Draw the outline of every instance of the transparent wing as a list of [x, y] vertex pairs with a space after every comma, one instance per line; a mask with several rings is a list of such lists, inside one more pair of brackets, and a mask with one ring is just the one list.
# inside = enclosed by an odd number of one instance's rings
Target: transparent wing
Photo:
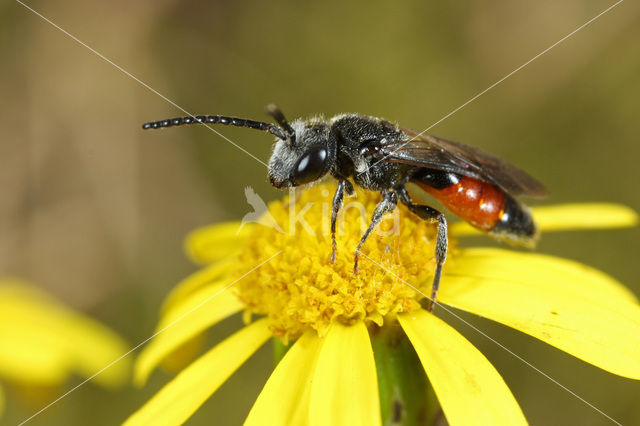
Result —
[[544, 198], [548, 193], [543, 185], [525, 172], [494, 155], [479, 150], [473, 147], [425, 134], [420, 134], [414, 130], [401, 127], [402, 132], [407, 136], [408, 140], [386, 142], [382, 144], [382, 152], [387, 161], [404, 163], [422, 167], [438, 169], [478, 178], [493, 183], [512, 195], [521, 195], [536, 198]]

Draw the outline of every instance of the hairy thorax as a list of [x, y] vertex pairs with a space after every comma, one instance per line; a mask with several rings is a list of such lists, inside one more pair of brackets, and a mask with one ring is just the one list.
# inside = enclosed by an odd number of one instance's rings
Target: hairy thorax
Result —
[[406, 173], [413, 167], [404, 164], [387, 162], [375, 148], [375, 146], [390, 140], [403, 140], [407, 137], [392, 123], [377, 118], [346, 114], [334, 118], [332, 128], [340, 142], [340, 146], [334, 176], [338, 178], [347, 178], [352, 177], [355, 184], [365, 189], [377, 191], [389, 189], [407, 182], [410, 173]]

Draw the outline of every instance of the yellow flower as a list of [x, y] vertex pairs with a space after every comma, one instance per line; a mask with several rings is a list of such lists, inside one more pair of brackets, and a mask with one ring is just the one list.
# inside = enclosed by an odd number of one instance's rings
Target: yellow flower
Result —
[[[269, 378], [248, 416], [245, 424], [381, 425], [381, 412], [389, 414], [389, 406], [379, 404], [383, 393], [379, 388], [381, 367], [371, 347], [383, 333], [406, 334], [425, 371], [450, 425], [489, 424], [526, 424], [523, 413], [498, 372], [474, 346], [441, 319], [421, 308], [433, 277], [434, 225], [417, 219], [403, 207], [398, 207], [398, 215], [380, 224], [381, 235], [371, 237], [363, 248], [359, 275], [353, 275], [353, 250], [366, 224], [360, 210], [346, 206], [342, 232], [338, 233], [338, 256], [334, 265], [329, 262], [331, 244], [327, 220], [333, 185], [319, 185], [304, 192], [294, 203], [273, 202], [268, 211], [284, 231], [260, 225], [244, 226], [239, 233], [237, 223], [217, 225], [197, 230], [187, 238], [187, 254], [205, 267], [176, 286], [163, 307], [157, 335], [136, 361], [134, 379], [141, 386], [159, 364], [178, 369], [190, 361], [206, 329], [232, 314], [243, 311], [248, 325], [191, 363], [128, 420], [126, 424], [182, 424], [247, 359], [272, 336], [292, 344]], [[458, 248], [456, 237], [473, 232], [462, 224], [454, 225], [436, 311], [450, 306], [497, 321], [533, 336], [614, 374], [640, 380], [640, 306], [631, 292], [607, 275], [575, 262], [549, 256], [491, 248]], [[542, 231], [559, 229], [633, 226], [637, 221], [636, 214], [624, 207], [606, 204], [543, 207], [533, 211]], [[369, 218], [379, 195], [359, 190], [355, 199], [364, 205]], [[291, 205], [304, 214], [305, 221], [292, 220]]]
[[[120, 337], [106, 327], [83, 315], [73, 312], [40, 290], [18, 279], [2, 279], [0, 283], [0, 380], [26, 394], [36, 396], [60, 386], [74, 373], [82, 377], [90, 377], [127, 351], [127, 347]], [[125, 384], [129, 376], [130, 366], [126, 361], [117, 363], [94, 378], [94, 382], [102, 386], [111, 388]], [[3, 405], [2, 390], [0, 386], [0, 413]]]

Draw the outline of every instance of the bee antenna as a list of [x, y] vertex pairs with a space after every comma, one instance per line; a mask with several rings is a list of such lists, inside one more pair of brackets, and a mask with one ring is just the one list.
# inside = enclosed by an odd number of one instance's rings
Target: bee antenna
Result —
[[274, 119], [286, 134], [291, 144], [294, 144], [296, 139], [295, 131], [289, 123], [280, 109], [274, 104], [269, 104], [266, 108], [266, 112], [274, 118]]
[[234, 117], [215, 115], [210, 115], [206, 116], [190, 116], [161, 120], [162, 121], [149, 122], [142, 125], [142, 129], [153, 129], [169, 127], [181, 125], [194, 124], [219, 124], [250, 128], [268, 132], [283, 140], [287, 140], [288, 138], [283, 129], [275, 125], [269, 123]]

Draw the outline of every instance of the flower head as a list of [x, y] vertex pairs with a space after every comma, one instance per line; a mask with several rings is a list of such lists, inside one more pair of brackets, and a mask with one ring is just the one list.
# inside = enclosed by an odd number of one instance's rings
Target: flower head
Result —
[[[363, 255], [380, 260], [394, 275], [373, 264], [364, 264], [357, 275], [353, 272], [353, 250], [367, 225], [367, 212], [371, 212], [381, 197], [373, 192], [360, 191], [356, 203], [347, 203], [341, 223], [343, 228], [338, 236], [338, 255], [334, 263], [329, 262], [331, 239], [328, 232], [322, 232], [322, 225], [316, 230], [308, 230], [305, 225], [311, 223], [322, 224], [327, 217], [322, 206], [328, 206], [330, 201], [328, 188], [318, 187], [302, 193], [296, 201], [297, 207], [312, 206], [305, 212], [304, 221], [289, 221], [291, 213], [287, 201], [272, 203], [269, 214], [283, 226], [284, 232], [268, 227], [257, 227], [249, 236], [239, 258], [239, 271], [248, 271], [260, 260], [280, 251], [278, 256], [235, 285], [234, 290], [248, 313], [266, 316], [272, 333], [286, 341], [297, 338], [308, 329], [314, 330], [322, 337], [335, 320], [347, 325], [362, 321], [382, 326], [385, 318], [403, 312], [412, 312], [421, 308], [420, 301], [430, 289], [435, 263], [433, 258], [436, 230], [430, 223], [414, 219], [403, 205], [395, 216], [380, 224], [378, 232], [387, 238], [373, 238], [363, 247]], [[398, 278], [419, 284], [418, 290], [404, 284]]]
[[[247, 417], [247, 424], [262, 424], [267, 417], [270, 424], [382, 424], [382, 414], [390, 412], [380, 386], [386, 370], [380, 365], [384, 356], [371, 345], [388, 332], [406, 335], [422, 365], [450, 424], [526, 424], [520, 407], [497, 371], [472, 344], [438, 317], [420, 308], [433, 278], [434, 227], [399, 207], [396, 217], [380, 226], [382, 234], [369, 239], [363, 248], [360, 274], [353, 275], [353, 250], [379, 196], [362, 190], [356, 193], [365, 213], [347, 207], [334, 265], [329, 260], [331, 244], [326, 221], [332, 186], [322, 185], [311, 188], [294, 201], [273, 202], [268, 210], [282, 229], [259, 226], [246, 227], [235, 237], [236, 225], [219, 225], [194, 232], [187, 240], [187, 250], [193, 258], [205, 264], [205, 268], [180, 283], [165, 303], [157, 336], [138, 358], [134, 379], [141, 385], [158, 364], [182, 363], [207, 327], [234, 313], [244, 310], [247, 326], [194, 361], [128, 420], [131, 425], [152, 422], [180, 423], [190, 416], [229, 376], [271, 336], [293, 344], [274, 371]], [[458, 249], [453, 242], [445, 270], [438, 302], [504, 323], [615, 374], [640, 380], [640, 308], [634, 295], [610, 277], [576, 262], [537, 254], [485, 248]], [[611, 213], [600, 217], [600, 226], [633, 225], [636, 214], [623, 207], [607, 205], [584, 210], [585, 214], [547, 220], [544, 209], [535, 214], [543, 232], [562, 223], [575, 226], [597, 209]], [[305, 212], [304, 221], [297, 220], [299, 212]]]
[[[0, 380], [28, 395], [40, 395], [63, 384], [74, 374], [84, 377], [92, 376], [127, 350], [127, 346], [120, 337], [103, 325], [81, 314], [74, 312], [37, 288], [17, 279], [2, 279], [0, 285]], [[117, 364], [95, 377], [94, 382], [102, 386], [110, 388], [123, 385], [129, 377], [130, 367], [126, 361]], [[2, 407], [2, 390], [0, 386], [0, 410]]]

